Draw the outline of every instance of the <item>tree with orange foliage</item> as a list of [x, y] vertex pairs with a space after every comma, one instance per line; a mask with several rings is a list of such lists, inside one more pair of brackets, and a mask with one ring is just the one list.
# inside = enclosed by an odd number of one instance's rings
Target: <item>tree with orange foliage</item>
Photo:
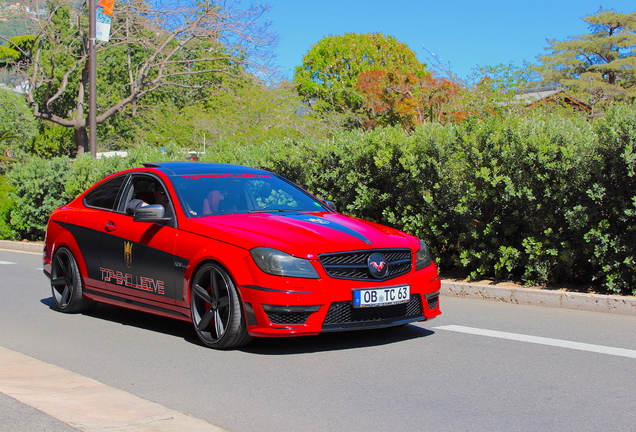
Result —
[[380, 125], [400, 125], [407, 130], [413, 130], [416, 125], [429, 121], [445, 122], [454, 120], [449, 108], [459, 95], [459, 86], [447, 79], [427, 75], [419, 77], [414, 74], [397, 71], [375, 70], [370, 70], [361, 73], [358, 79], [357, 90], [363, 98], [363, 110], [367, 117], [363, 124], [363, 129], [371, 129]]
[[448, 108], [450, 104], [457, 99], [459, 92], [459, 86], [448, 79], [442, 78], [437, 78], [433, 76], [429, 76], [419, 79], [420, 91], [420, 106], [427, 111], [421, 120], [423, 122], [426, 118], [430, 121], [445, 122], [453, 120], [455, 118]]
[[358, 78], [357, 89], [364, 99], [362, 109], [365, 113], [367, 118], [363, 122], [363, 129], [371, 129], [379, 125], [401, 125], [404, 129], [412, 130], [419, 121], [418, 104], [418, 85], [419, 79], [415, 74], [396, 71], [374, 70], [361, 72]]
[[391, 87], [400, 82], [401, 76], [410, 74], [421, 77], [429, 74], [424, 64], [420, 63], [415, 54], [406, 44], [399, 42], [394, 36], [386, 36], [381, 33], [360, 34], [356, 33], [348, 33], [341, 36], [327, 36], [314, 45], [303, 58], [302, 65], [296, 68], [293, 81], [300, 96], [318, 113], [336, 113], [346, 118], [345, 124], [350, 127], [361, 127], [359, 115], [365, 115], [365, 101], [359, 90], [358, 81], [361, 74], [370, 71], [385, 71], [397, 74], [393, 78], [383, 79]]

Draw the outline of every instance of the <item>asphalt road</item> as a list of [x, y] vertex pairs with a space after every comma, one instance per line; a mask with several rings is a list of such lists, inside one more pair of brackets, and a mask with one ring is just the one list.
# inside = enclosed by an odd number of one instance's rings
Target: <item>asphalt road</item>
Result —
[[[66, 315], [53, 310], [50, 289], [38, 255], [0, 250], [0, 346], [57, 366], [169, 408], [180, 411], [233, 432], [302, 431], [529, 431], [636, 431], [636, 317], [442, 297], [442, 316], [430, 322], [390, 329], [286, 339], [259, 339], [239, 351], [215, 351], [201, 346], [189, 324], [102, 305], [85, 315]], [[70, 426], [0, 393], [0, 431], [74, 431]]]

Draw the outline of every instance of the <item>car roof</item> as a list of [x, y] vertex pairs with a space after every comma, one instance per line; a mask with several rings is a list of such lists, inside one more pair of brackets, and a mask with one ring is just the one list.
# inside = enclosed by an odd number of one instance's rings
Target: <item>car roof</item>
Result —
[[217, 163], [195, 162], [161, 162], [159, 163], [143, 163], [144, 167], [159, 169], [168, 176], [185, 175], [210, 174], [248, 174], [269, 173], [267, 171], [240, 165]]

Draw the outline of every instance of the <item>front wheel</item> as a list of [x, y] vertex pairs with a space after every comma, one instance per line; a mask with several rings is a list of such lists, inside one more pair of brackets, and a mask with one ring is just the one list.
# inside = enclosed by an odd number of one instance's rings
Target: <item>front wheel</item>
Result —
[[199, 338], [206, 346], [218, 349], [236, 348], [249, 342], [251, 338], [247, 332], [240, 300], [235, 286], [230, 276], [224, 268], [215, 263], [208, 263], [199, 268], [193, 277], [191, 289], [191, 311], [193, 324]]
[[71, 251], [65, 247], [60, 247], [53, 256], [52, 262], [51, 279], [52, 295], [57, 308], [61, 311], [67, 313], [75, 313], [87, 311], [96, 305], [93, 301], [86, 299], [83, 295], [83, 287], [81, 277], [77, 263]]

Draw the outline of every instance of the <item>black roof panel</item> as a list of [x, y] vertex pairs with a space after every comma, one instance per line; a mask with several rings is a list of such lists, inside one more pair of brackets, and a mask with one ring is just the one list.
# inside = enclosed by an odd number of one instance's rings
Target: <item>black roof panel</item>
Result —
[[266, 171], [245, 166], [239, 165], [218, 163], [196, 162], [161, 162], [157, 163], [144, 163], [144, 167], [160, 169], [169, 176], [178, 175], [213, 174], [253, 174], [266, 172]]

